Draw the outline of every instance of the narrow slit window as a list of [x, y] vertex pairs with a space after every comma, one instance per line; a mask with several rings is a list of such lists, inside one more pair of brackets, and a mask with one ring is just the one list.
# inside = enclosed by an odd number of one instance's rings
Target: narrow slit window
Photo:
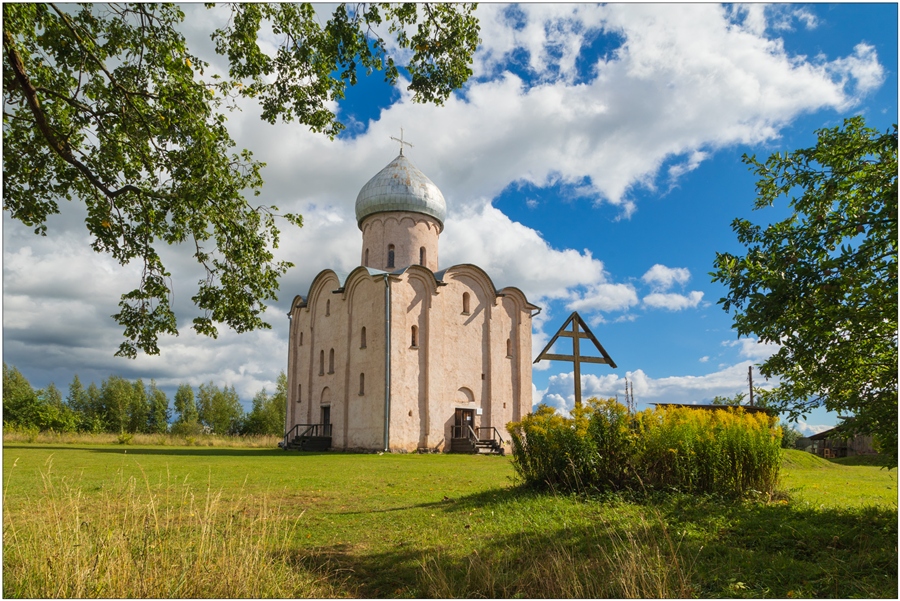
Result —
[[465, 314], [470, 314], [470, 295], [468, 292], [464, 292], [462, 300], [463, 304], [463, 308], [462, 313]]
[[411, 328], [411, 347], [415, 348], [418, 347], [418, 328], [415, 324]]
[[510, 338], [508, 338], [506, 342], [507, 352], [507, 357], [512, 357], [512, 343]]
[[329, 369], [328, 373], [333, 375], [334, 371], [334, 362], [335, 354], [334, 349], [331, 349], [329, 355]]
[[327, 300], [326, 303], [326, 316], [330, 316], [330, 300]]
[[299, 335], [299, 346], [303, 346], [304, 335], [305, 334], [301, 331]]
[[298, 384], [297, 393], [297, 403], [300, 403], [302, 399], [302, 385]]
[[366, 348], [367, 344], [366, 326], [361, 328], [360, 343], [360, 348]]
[[365, 393], [365, 377], [364, 373], [360, 373], [359, 380], [359, 395], [364, 395]]
[[388, 247], [388, 255], [387, 268], [395, 268], [395, 247], [392, 243]]
[[367, 249], [365, 250], [364, 259], [364, 265], [368, 267], [369, 265], [369, 249]]
[[319, 375], [324, 375], [324, 350], [320, 350], [320, 362]]
[[426, 250], [424, 246], [419, 248], [419, 263], [422, 267], [426, 265]]

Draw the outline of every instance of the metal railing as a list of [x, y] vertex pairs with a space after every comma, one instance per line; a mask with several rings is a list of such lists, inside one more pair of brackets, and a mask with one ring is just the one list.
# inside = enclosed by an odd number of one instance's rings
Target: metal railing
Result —
[[[490, 426], [488, 427], [481, 427], [475, 428], [475, 432], [472, 433], [477, 440], [484, 441], [498, 440], [500, 444], [504, 444], [504, 440], [500, 434], [496, 427]], [[488, 430], [489, 436], [486, 436], [481, 433]]]
[[304, 437], [327, 437], [332, 436], [332, 424], [328, 423], [320, 423], [318, 424], [295, 424], [284, 436], [282, 443], [282, 448], [286, 449], [290, 441], [297, 436]]
[[451, 427], [451, 437], [457, 439], [467, 438], [473, 442], [486, 441], [499, 441], [500, 445], [506, 443], [496, 427], [491, 426], [474, 428], [468, 425], [455, 425]]
[[455, 425], [451, 427], [451, 438], [459, 439], [463, 438], [467, 438], [473, 441], [473, 442], [477, 440], [477, 436], [471, 426], [465, 425]]

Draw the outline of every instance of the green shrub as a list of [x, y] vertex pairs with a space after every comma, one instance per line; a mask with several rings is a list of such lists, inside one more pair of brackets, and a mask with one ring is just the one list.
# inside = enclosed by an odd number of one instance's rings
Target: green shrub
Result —
[[543, 405], [520, 422], [508, 424], [512, 440], [514, 469], [522, 481], [529, 486], [567, 491], [665, 490], [742, 497], [773, 493], [776, 484], [781, 460], [781, 428], [776, 425], [777, 419], [762, 413], [747, 413], [739, 407], [716, 410], [659, 407], [632, 415], [615, 400], [590, 399], [584, 407], [574, 409], [571, 418], [565, 418]]

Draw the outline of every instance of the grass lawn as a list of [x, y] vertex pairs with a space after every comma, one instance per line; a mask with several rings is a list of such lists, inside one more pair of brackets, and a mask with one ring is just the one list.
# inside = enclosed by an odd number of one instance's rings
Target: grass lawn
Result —
[[585, 498], [536, 494], [515, 487], [509, 458], [459, 455], [298, 454], [266, 449], [156, 446], [5, 444], [3, 456], [3, 596], [206, 597], [334, 597], [876, 597], [897, 597], [897, 470], [835, 464], [797, 452], [787, 453], [783, 478], [790, 499], [766, 503], [732, 502], [681, 495], [631, 502], [619, 497]]

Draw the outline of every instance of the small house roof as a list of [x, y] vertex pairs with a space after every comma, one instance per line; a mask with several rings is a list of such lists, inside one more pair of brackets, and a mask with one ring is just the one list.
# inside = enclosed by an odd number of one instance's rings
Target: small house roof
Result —
[[762, 412], [771, 415], [775, 414], [775, 410], [765, 407], [742, 405], [729, 405], [707, 404], [668, 403], [651, 403], [656, 406], [669, 407], [683, 407], [695, 409], [718, 410], [740, 408], [749, 413], [757, 413]]

